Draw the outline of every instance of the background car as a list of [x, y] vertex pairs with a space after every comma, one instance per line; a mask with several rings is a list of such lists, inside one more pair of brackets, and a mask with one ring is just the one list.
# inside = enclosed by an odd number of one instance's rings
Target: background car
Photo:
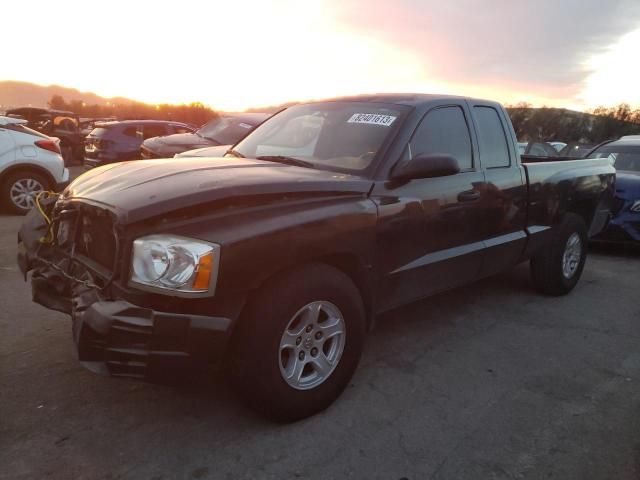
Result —
[[[80, 118], [80, 129], [82, 133], [85, 137], [96, 127], [98, 123], [103, 123], [118, 120], [114, 117], [108, 117], [104, 118]], [[83, 150], [84, 153], [84, 147]]]
[[596, 237], [596, 240], [610, 242], [640, 242], [640, 137], [605, 142], [590, 152], [587, 158], [608, 158], [616, 168], [616, 191], [612, 212], [612, 218], [606, 230]]
[[583, 158], [597, 145], [589, 143], [569, 142], [558, 154], [558, 156], [568, 158], [572, 158], [576, 159]]
[[140, 159], [140, 147], [143, 141], [148, 138], [171, 135], [178, 133], [191, 132], [195, 130], [192, 126], [183, 123], [167, 121], [145, 120], [127, 120], [102, 123], [98, 124], [85, 139], [84, 158], [84, 165], [86, 169], [110, 163]]
[[553, 141], [551, 142], [546, 142], [550, 145], [558, 152], [560, 152], [565, 146], [566, 148], [567, 143], [558, 141]]
[[59, 139], [49, 137], [26, 126], [28, 120], [0, 116], [0, 202], [13, 213], [26, 214], [35, 204], [35, 198], [40, 192], [62, 188], [69, 181], [69, 171], [65, 168], [59, 145]]
[[204, 157], [223, 157], [232, 146], [233, 145], [220, 145], [218, 146], [208, 147], [191, 150], [180, 153], [174, 155], [175, 158]]
[[60, 139], [60, 148], [66, 164], [69, 165], [75, 161], [81, 162], [83, 156], [84, 142], [84, 135], [80, 129], [80, 124], [79, 117], [74, 113], [69, 111], [55, 110], [31, 107], [24, 107], [7, 110], [6, 115], [10, 117], [21, 118], [27, 121], [27, 127], [51, 137], [56, 137]]
[[543, 157], [545, 158], [558, 156], [558, 153], [553, 146], [546, 142], [538, 141], [531, 141], [529, 142], [518, 142], [518, 149], [520, 154], [523, 155], [535, 157]]
[[268, 118], [271, 114], [261, 113], [243, 113], [241, 114], [224, 114], [207, 123], [195, 132], [181, 133], [167, 136], [163, 138], [155, 138], [147, 140], [142, 144], [141, 151], [142, 158], [168, 158], [180, 153], [190, 150], [206, 147], [222, 145], [232, 145], [236, 143], [258, 125]]

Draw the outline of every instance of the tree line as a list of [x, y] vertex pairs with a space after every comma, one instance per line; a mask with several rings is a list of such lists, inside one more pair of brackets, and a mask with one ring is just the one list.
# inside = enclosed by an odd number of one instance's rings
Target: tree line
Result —
[[599, 107], [584, 113], [565, 109], [548, 107], [534, 108], [529, 104], [524, 103], [506, 107], [519, 141], [556, 141], [589, 143], [596, 144], [609, 139], [616, 139], [625, 135], [640, 134], [640, 109], [633, 110], [628, 104], [623, 104], [613, 107]]
[[68, 102], [60, 95], [53, 95], [48, 103], [50, 109], [70, 111], [81, 117], [92, 118], [114, 118], [121, 120], [149, 119], [154, 120], [169, 120], [187, 123], [199, 126], [217, 117], [219, 113], [199, 102], [178, 105], [166, 104], [152, 105], [140, 102], [96, 104], [88, 105], [79, 100], [72, 100]]
[[[632, 109], [627, 103], [612, 107], [599, 107], [585, 113], [564, 109], [547, 107], [535, 108], [525, 102], [506, 106], [519, 141], [529, 141], [533, 140], [596, 143], [625, 135], [640, 134], [640, 109]], [[218, 116], [216, 111], [199, 102], [179, 105], [167, 104], [153, 105], [137, 102], [98, 104], [88, 105], [78, 99], [67, 102], [61, 95], [53, 95], [48, 104], [51, 109], [72, 111], [81, 117], [93, 118], [142, 119], [173, 120], [197, 125], [201, 125]], [[281, 107], [273, 107], [274, 112]]]

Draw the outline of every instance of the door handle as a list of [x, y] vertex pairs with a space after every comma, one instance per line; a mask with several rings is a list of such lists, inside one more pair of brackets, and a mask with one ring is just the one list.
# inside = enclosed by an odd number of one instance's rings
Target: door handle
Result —
[[475, 201], [479, 199], [481, 195], [479, 191], [473, 190], [470, 190], [459, 193], [458, 197], [458, 201], [462, 202]]

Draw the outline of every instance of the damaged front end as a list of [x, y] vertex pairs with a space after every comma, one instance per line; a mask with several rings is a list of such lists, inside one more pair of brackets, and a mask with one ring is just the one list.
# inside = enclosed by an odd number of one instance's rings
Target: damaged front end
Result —
[[184, 313], [170, 302], [158, 302], [170, 311], [159, 311], [147, 305], [155, 306], [154, 302], [148, 300], [143, 307], [122, 297], [122, 284], [115, 288], [115, 283], [127, 274], [127, 269], [122, 260], [126, 255], [121, 246], [124, 232], [118, 230], [117, 218], [111, 211], [89, 204], [50, 197], [39, 201], [38, 208], [29, 213], [18, 235], [18, 264], [26, 279], [30, 271], [33, 301], [47, 308], [69, 314], [73, 325], [72, 329], [79, 359], [84, 366], [95, 372], [123, 376], [152, 379], [165, 379], [173, 373], [178, 376], [186, 369], [209, 367], [221, 361], [227, 342], [231, 319]]
[[[26, 280], [28, 272], [32, 271], [31, 278], [33, 301], [48, 308], [72, 315], [74, 311], [72, 300], [74, 296], [74, 286], [81, 284], [91, 290], [100, 291], [109, 286], [117, 272], [115, 261], [117, 257], [117, 236], [109, 213], [97, 209], [89, 215], [83, 215], [83, 208], [60, 208], [60, 202], [56, 203], [56, 195], [38, 201], [39, 208], [32, 210], [27, 216], [18, 234], [18, 265]], [[97, 230], [93, 225], [101, 225]], [[95, 235], [98, 231], [102, 238]]]

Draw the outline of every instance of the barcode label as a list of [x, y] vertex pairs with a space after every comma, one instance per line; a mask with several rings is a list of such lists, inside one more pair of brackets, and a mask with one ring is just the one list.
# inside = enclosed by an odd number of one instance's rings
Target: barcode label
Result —
[[390, 126], [394, 122], [397, 117], [396, 116], [376, 114], [356, 113], [351, 116], [347, 122], [348, 123], [369, 124], [373, 125]]

